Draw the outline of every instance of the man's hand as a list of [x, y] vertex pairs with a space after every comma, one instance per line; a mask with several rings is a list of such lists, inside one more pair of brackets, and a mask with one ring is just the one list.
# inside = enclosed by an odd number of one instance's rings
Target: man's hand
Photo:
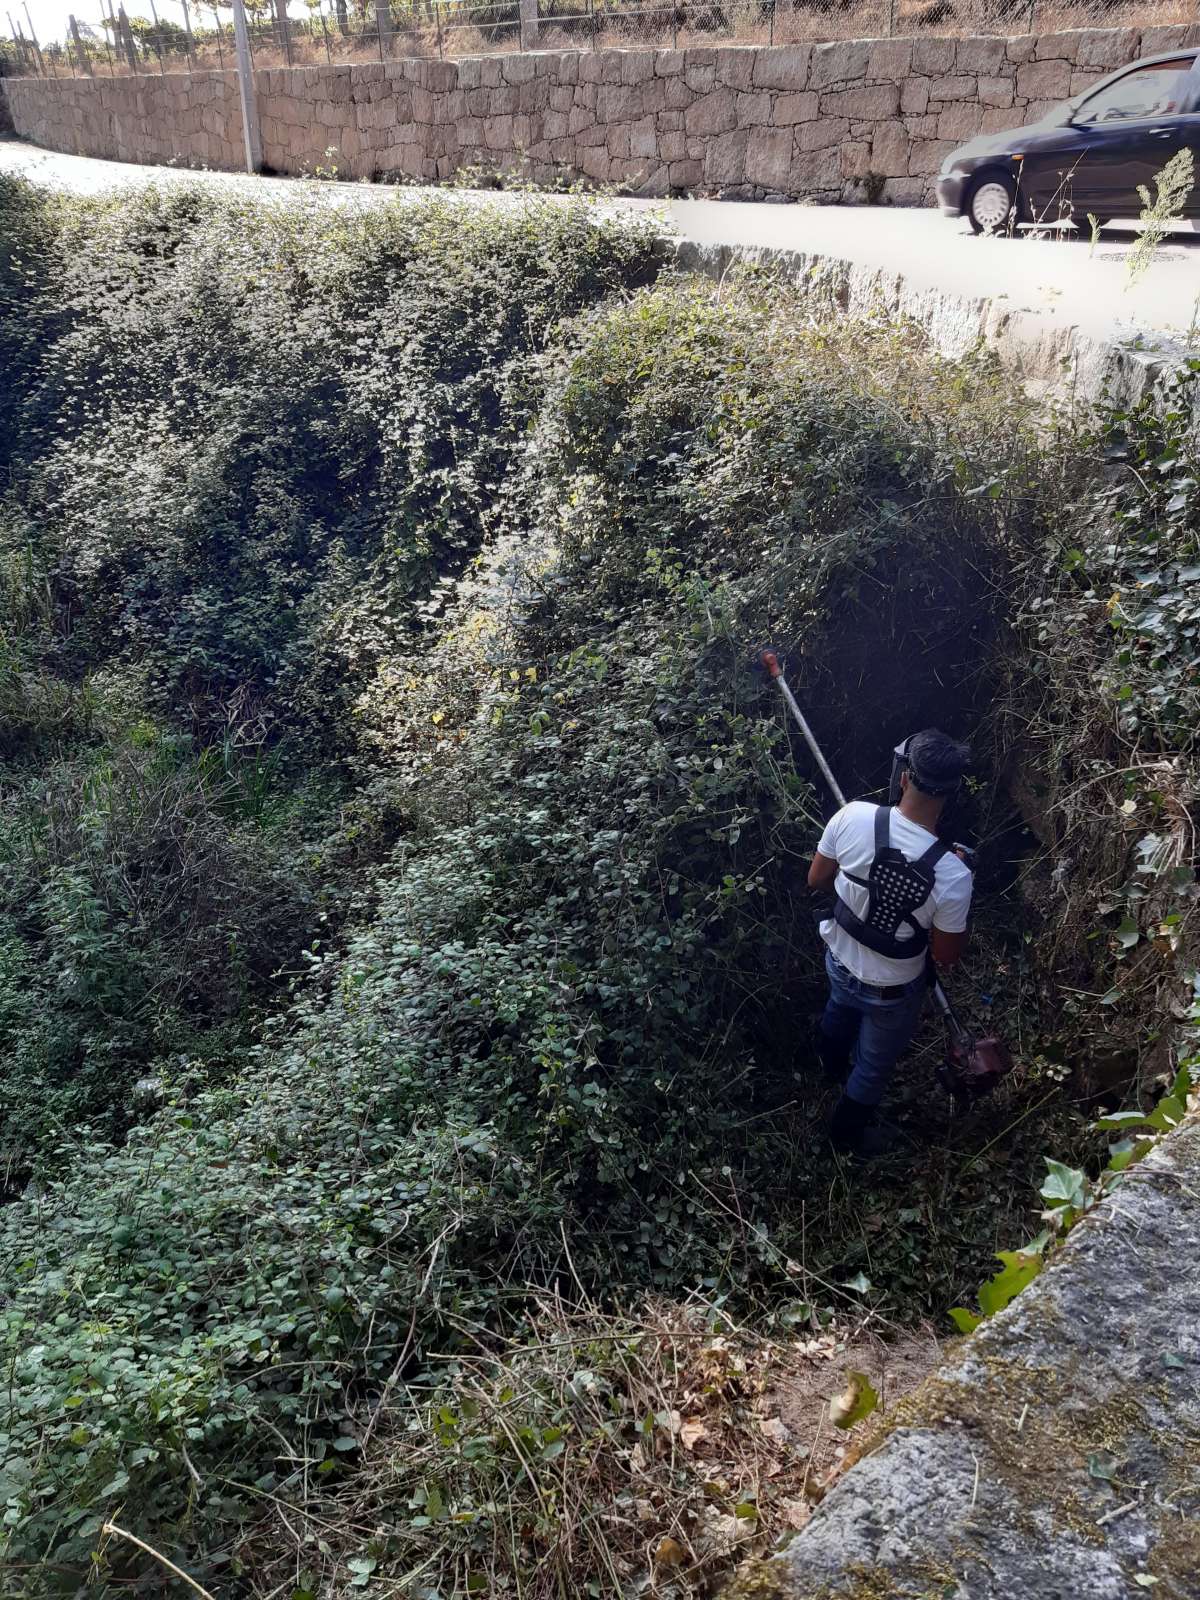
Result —
[[807, 882], [810, 889], [822, 893], [830, 893], [833, 889], [839, 868], [836, 860], [823, 856], [820, 852], [816, 852], [809, 869]]

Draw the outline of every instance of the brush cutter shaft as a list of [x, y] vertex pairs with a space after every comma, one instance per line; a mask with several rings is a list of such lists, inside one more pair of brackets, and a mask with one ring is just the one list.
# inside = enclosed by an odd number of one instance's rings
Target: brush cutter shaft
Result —
[[797, 723], [814, 759], [839, 805], [843, 807], [847, 804], [845, 797], [814, 736], [800, 707], [782, 674], [777, 658], [772, 652], [762, 652], [762, 662], [768, 673], [776, 682], [788, 707]]

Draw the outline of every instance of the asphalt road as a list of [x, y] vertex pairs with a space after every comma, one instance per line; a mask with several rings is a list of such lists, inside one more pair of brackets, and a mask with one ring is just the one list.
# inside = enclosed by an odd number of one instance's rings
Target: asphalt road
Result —
[[[1070, 231], [1057, 237], [975, 238], [965, 223], [944, 219], [934, 210], [753, 204], [697, 200], [665, 201], [605, 198], [597, 202], [606, 208], [656, 212], [667, 228], [692, 241], [806, 252], [896, 274], [918, 289], [998, 302], [1015, 312], [1036, 311], [1093, 336], [1113, 340], [1159, 334], [1185, 335], [1200, 325], [1200, 235], [1190, 227], [1161, 244], [1150, 267], [1135, 285], [1130, 282], [1128, 259], [1137, 231], [1108, 229], [1096, 244]], [[16, 172], [78, 192], [92, 193], [147, 182], [203, 181], [282, 193], [301, 181], [109, 162], [50, 152], [20, 142], [0, 140], [0, 170]], [[431, 190], [360, 184], [319, 184], [320, 192], [336, 203], [379, 203], [391, 198], [418, 204]], [[467, 204], [524, 204], [521, 193], [450, 191]]]

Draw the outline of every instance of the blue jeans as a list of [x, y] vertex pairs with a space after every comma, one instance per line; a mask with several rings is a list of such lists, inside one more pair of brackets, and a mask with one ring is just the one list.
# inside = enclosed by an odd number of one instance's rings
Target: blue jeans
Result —
[[845, 1091], [857, 1103], [874, 1107], [882, 1100], [900, 1056], [913, 1038], [928, 985], [924, 973], [904, 986], [902, 994], [894, 999], [879, 998], [877, 987], [860, 981], [827, 951], [826, 966], [831, 992], [819, 1026], [826, 1038], [852, 1052], [852, 1069]]

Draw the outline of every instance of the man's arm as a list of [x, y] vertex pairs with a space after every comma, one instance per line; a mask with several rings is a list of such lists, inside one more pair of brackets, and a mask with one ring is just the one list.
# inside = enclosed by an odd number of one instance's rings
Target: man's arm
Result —
[[839, 868], [836, 860], [824, 855], [818, 850], [814, 855], [808, 874], [808, 887], [816, 892], [827, 893], [832, 892]]
[[933, 959], [937, 966], [944, 969], [952, 968], [961, 958], [965, 950], [968, 936], [966, 931], [949, 933], [934, 926], [930, 935], [930, 948]]

